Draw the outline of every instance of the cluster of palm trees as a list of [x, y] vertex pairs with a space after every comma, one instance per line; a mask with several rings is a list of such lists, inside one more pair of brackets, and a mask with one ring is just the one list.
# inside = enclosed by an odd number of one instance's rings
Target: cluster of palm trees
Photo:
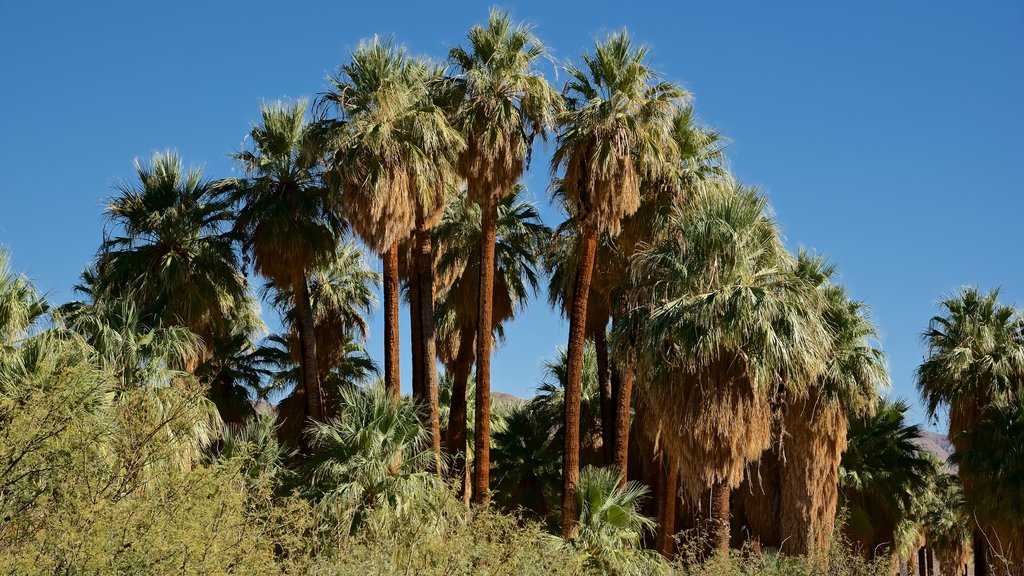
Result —
[[[817, 254], [787, 251], [764, 195], [728, 174], [722, 135], [699, 124], [684, 90], [655, 73], [647, 50], [624, 31], [606, 35], [573, 66], [561, 92], [539, 70], [550, 56], [530, 27], [494, 10], [441, 64], [413, 55], [389, 39], [361, 42], [315, 103], [265, 104], [238, 159], [244, 177], [209, 181], [168, 152], [136, 166], [137, 182], [119, 184], [107, 211], [110, 224], [94, 265], [82, 277], [83, 301], [62, 306], [60, 316], [116, 356], [160, 346], [151, 356], [206, 383], [224, 421], [240, 423], [253, 414], [250, 392], [288, 391], [277, 407], [279, 434], [309, 459], [340, 451], [360, 434], [323, 425], [356, 399], [349, 389], [379, 370], [362, 348], [377, 283], [353, 237], [383, 261], [384, 354], [382, 395], [400, 403], [398, 325], [403, 285], [410, 308], [414, 413], [422, 420], [436, 473], [454, 478], [466, 498], [487, 505], [496, 486], [502, 502], [560, 516], [560, 532], [568, 540], [609, 529], [592, 493], [579, 493], [581, 462], [609, 469], [586, 468], [587, 488], [611, 483], [631, 508], [643, 493], [632, 477], [656, 488], [657, 549], [671, 555], [676, 532], [692, 526], [707, 532], [710, 550], [724, 551], [744, 538], [794, 555], [823, 556], [833, 538], [839, 504], [854, 512], [846, 531], [860, 543], [896, 550], [897, 531], [913, 532], [936, 507], [914, 501], [938, 482], [937, 468], [909, 442], [919, 431], [903, 422], [906, 407], [879, 398], [888, 378], [868, 309], [835, 282], [835, 266]], [[1024, 387], [1024, 324], [1018, 311], [970, 289], [947, 301], [926, 335], [930, 351], [918, 380], [932, 412], [948, 406], [965, 512], [925, 538], [939, 543], [971, 522], [977, 566], [988, 557], [1020, 561], [1024, 505], [1019, 488]], [[549, 301], [569, 319], [568, 346], [550, 371], [558, 382], [527, 407], [493, 418], [490, 367], [493, 343], [547, 275]], [[544, 226], [520, 185], [538, 138], [553, 141], [551, 192], [567, 218], [553, 231]], [[263, 340], [259, 304], [245, 271], [249, 267], [264, 281], [263, 300], [282, 312], [284, 331]], [[650, 525], [636, 519], [617, 537], [631, 542]], [[891, 462], [871, 473], [875, 455], [892, 454]], [[407, 444], [422, 440], [414, 430], [400, 430]], [[384, 466], [404, 466], [390, 453]]]

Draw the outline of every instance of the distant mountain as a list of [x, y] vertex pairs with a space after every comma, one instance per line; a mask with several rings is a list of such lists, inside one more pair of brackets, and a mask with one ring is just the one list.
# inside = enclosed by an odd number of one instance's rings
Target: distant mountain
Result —
[[949, 457], [954, 451], [952, 444], [946, 435], [940, 434], [935, 432], [924, 430], [921, 435], [915, 442], [920, 448], [934, 455], [939, 461], [943, 463], [943, 468], [947, 471], [952, 471], [956, 469], [949, 461]]
[[526, 401], [525, 400], [514, 395], [507, 393], [496, 391], [492, 391], [491, 396], [492, 404], [504, 405], [511, 404], [520, 404]]

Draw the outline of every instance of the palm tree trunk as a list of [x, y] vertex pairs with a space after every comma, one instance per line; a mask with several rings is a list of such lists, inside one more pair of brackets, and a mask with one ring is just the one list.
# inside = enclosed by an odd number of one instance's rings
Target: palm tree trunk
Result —
[[623, 487], [627, 481], [628, 450], [630, 426], [630, 409], [633, 380], [633, 375], [631, 370], [625, 367], [623, 363], [616, 363], [617, 373], [619, 377], [619, 386], [617, 386], [615, 402], [616, 407], [615, 424], [615, 465], [622, 471], [621, 480]]
[[678, 482], [678, 468], [672, 463], [670, 458], [663, 458], [661, 508], [659, 513], [658, 551], [666, 558], [671, 559], [674, 552], [675, 519]]
[[604, 463], [606, 467], [614, 462], [615, 412], [611, 376], [609, 368], [607, 335], [603, 324], [594, 335], [600, 394], [602, 443]]
[[302, 357], [302, 363], [301, 370], [303, 378], [305, 401], [306, 419], [323, 420], [323, 397], [319, 379], [319, 373], [316, 349], [315, 329], [308, 288], [305, 278], [303, 277], [294, 283], [293, 291], [295, 295], [295, 307]]
[[985, 534], [977, 527], [975, 527], [973, 533], [974, 576], [988, 576], [987, 551], [987, 543]]
[[711, 522], [710, 531], [712, 551], [720, 553], [728, 553], [730, 541], [730, 489], [723, 481], [712, 486], [711, 509]]
[[433, 256], [430, 230], [421, 229], [416, 232], [416, 275], [418, 279], [418, 293], [422, 350], [420, 355], [421, 383], [427, 404], [433, 449], [436, 460], [436, 471], [440, 475], [442, 471], [441, 440], [440, 436], [439, 413], [438, 384], [437, 380], [433, 285]]
[[400, 398], [399, 333], [399, 287], [398, 242], [396, 241], [385, 253], [383, 257], [383, 282], [385, 319], [385, 388], [389, 396], [396, 401]]
[[452, 478], [463, 478], [462, 494], [467, 495], [469, 486], [465, 479], [466, 466], [467, 398], [468, 381], [473, 361], [474, 327], [460, 327], [459, 348], [455, 359], [454, 370], [454, 378], [448, 428], [447, 450], [452, 466]]
[[409, 273], [407, 284], [409, 295], [410, 329], [410, 337], [412, 348], [412, 393], [415, 403], [422, 409], [426, 409], [426, 395], [423, 380], [423, 371], [422, 367], [423, 357], [423, 333], [421, 321], [420, 281], [418, 267], [414, 265]]
[[575, 539], [578, 534], [578, 506], [576, 494], [579, 474], [579, 446], [583, 359], [585, 343], [586, 312], [598, 236], [596, 226], [585, 226], [581, 240], [581, 252], [575, 278], [569, 330], [567, 378], [564, 400], [564, 444], [563, 465], [562, 536], [566, 539]]
[[479, 304], [476, 340], [477, 347], [476, 356], [477, 373], [476, 386], [476, 412], [474, 446], [474, 468], [473, 501], [483, 505], [490, 501], [489, 483], [490, 461], [490, 414], [491, 410], [490, 379], [491, 340], [496, 223], [497, 216], [495, 203], [492, 198], [485, 206], [481, 206], [482, 214], [481, 258], [479, 280]]

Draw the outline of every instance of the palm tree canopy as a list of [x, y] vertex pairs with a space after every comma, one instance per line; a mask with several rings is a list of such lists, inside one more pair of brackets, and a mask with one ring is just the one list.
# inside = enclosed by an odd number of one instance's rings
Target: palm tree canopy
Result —
[[730, 184], [691, 207], [677, 206], [671, 210], [663, 235], [641, 248], [633, 259], [628, 300], [630, 307], [613, 332], [613, 345], [624, 358], [635, 358], [640, 392], [651, 416], [642, 421], [650, 438], [660, 437], [679, 469], [683, 487], [694, 497], [710, 484], [739, 485], [747, 462], [756, 460], [771, 442], [770, 394], [783, 382], [806, 383], [819, 375], [827, 350], [828, 334], [820, 319], [821, 303], [817, 292], [793, 272], [793, 259], [785, 250], [765, 199], [756, 190]]
[[261, 106], [261, 122], [253, 127], [249, 135], [253, 147], [234, 156], [244, 165], [248, 178], [225, 183], [230, 188], [227, 197], [237, 208], [234, 230], [241, 238], [244, 252], [250, 257], [256, 271], [280, 287], [288, 287], [303, 279], [306, 272], [331, 257], [346, 226], [334, 210], [334, 198], [324, 183], [321, 156], [315, 131], [305, 122], [306, 104], [304, 100], [291, 104], [278, 102]]
[[323, 96], [324, 102], [335, 106], [342, 117], [335, 123], [330, 145], [334, 152], [332, 177], [337, 177], [341, 192], [341, 204], [356, 233], [377, 253], [383, 253], [397, 241], [407, 237], [416, 225], [417, 210], [429, 220], [443, 209], [449, 184], [453, 178], [457, 156], [464, 146], [463, 137], [449, 122], [444, 100], [447, 95], [443, 69], [424, 60], [410, 57], [404, 48], [377, 37], [361, 44], [351, 53], [351, 61], [341, 67], [340, 74], [332, 79], [333, 89]]
[[186, 169], [175, 152], [155, 153], [149, 165], [134, 161], [137, 182], [121, 181], [116, 186], [118, 194], [109, 201], [106, 212], [113, 229], [106, 233], [96, 265], [95, 297], [130, 298], [135, 301], [146, 325], [181, 324], [210, 340], [216, 334], [225, 334], [231, 331], [236, 320], [246, 315], [254, 306], [231, 236], [224, 231], [233, 218], [229, 203], [221, 197], [222, 183], [204, 179], [199, 168]]
[[839, 471], [842, 504], [850, 508], [851, 514], [849, 529], [857, 536], [868, 539], [888, 530], [890, 537], [881, 539], [891, 544], [891, 536], [901, 522], [910, 517], [919, 498], [929, 487], [936, 465], [927, 453], [921, 450], [915, 442], [921, 435], [920, 426], [906, 424], [905, 416], [910, 407], [905, 401], [880, 399], [875, 414], [851, 415], [847, 450], [843, 455]]
[[17, 341], [25, 337], [31, 328], [47, 312], [48, 306], [43, 298], [39, 296], [34, 285], [23, 275], [15, 273], [10, 267], [10, 259], [7, 252], [0, 248], [0, 353], [13, 347]]
[[966, 408], [962, 403], [981, 405], [1019, 389], [1024, 381], [1024, 317], [1017, 309], [998, 303], [999, 291], [994, 290], [986, 294], [973, 287], [967, 287], [940, 302], [943, 313], [932, 318], [923, 336], [929, 354], [917, 371], [917, 388], [927, 401], [929, 414], [933, 417], [940, 406], [950, 407], [951, 413]]
[[824, 368], [814, 388], [820, 393], [818, 397], [827, 402], [837, 402], [846, 409], [859, 413], [872, 411], [878, 396], [878, 389], [887, 386], [889, 381], [884, 354], [877, 344], [879, 336], [877, 328], [869, 316], [869, 308], [864, 302], [852, 300], [843, 286], [831, 283], [837, 269], [822, 256], [810, 253], [801, 249], [797, 255], [796, 274], [818, 290], [824, 301], [822, 318], [830, 338], [830, 349], [825, 360]]
[[546, 56], [546, 50], [529, 25], [515, 24], [507, 13], [492, 8], [486, 26], [474, 26], [467, 35], [467, 45], [451, 48], [448, 59], [459, 69], [455, 87], [462, 97], [454, 123], [466, 137], [466, 147], [461, 156], [459, 165], [461, 173], [469, 182], [469, 199], [480, 204], [494, 202], [517, 182], [529, 160], [533, 141], [536, 136], [544, 137], [554, 124], [555, 113], [560, 105], [558, 94], [537, 69], [538, 62]]
[[721, 194], [711, 195], [693, 212], [680, 207], [673, 208], [666, 234], [637, 253], [633, 264], [631, 297], [635, 303], [617, 336], [618, 343], [635, 343], [639, 355], [656, 384], [670, 371], [698, 373], [726, 359], [738, 359], [754, 382], [763, 388], [778, 382], [781, 376], [806, 380], [819, 374], [826, 352], [827, 332], [820, 319], [821, 297], [793, 272], [793, 259], [785, 250], [765, 198], [754, 189], [733, 184]]
[[613, 236], [618, 234], [622, 219], [636, 211], [640, 204], [640, 179], [664, 174], [678, 157], [678, 146], [671, 136], [672, 120], [686, 94], [674, 84], [662, 81], [649, 65], [647, 48], [635, 45], [626, 31], [610, 34], [595, 46], [594, 53], [583, 54], [584, 67], [569, 66], [566, 70], [570, 77], [563, 90], [567, 108], [558, 115], [559, 134], [552, 160], [552, 172], [563, 170], [562, 185], [576, 215], [584, 226], [592, 226]]

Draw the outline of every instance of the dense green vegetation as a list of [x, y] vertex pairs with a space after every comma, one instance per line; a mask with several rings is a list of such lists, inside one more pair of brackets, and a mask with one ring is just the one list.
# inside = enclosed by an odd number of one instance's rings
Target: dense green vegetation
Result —
[[[766, 197], [729, 175], [722, 135], [700, 124], [685, 92], [648, 67], [647, 50], [624, 31], [610, 34], [572, 66], [561, 93], [538, 70], [549, 54], [530, 28], [496, 11], [439, 65], [378, 37], [358, 45], [311, 110], [307, 102], [266, 104], [237, 158], [245, 176], [210, 180], [169, 151], [135, 164], [135, 179], [116, 184], [103, 240], [71, 303], [50, 302], [0, 254], [0, 574], [795, 574], [874, 575], [915, 568], [919, 557], [949, 573], [1024, 574], [1024, 314], [973, 287], [947, 297], [923, 334], [929, 351], [917, 374], [919, 389], [932, 415], [947, 413], [954, 457], [941, 463], [919, 446], [922, 431], [906, 419], [908, 403], [884, 397], [888, 377], [869, 309], [835, 282], [837, 268], [821, 255], [786, 250]], [[492, 401], [489, 369], [492, 344], [547, 280], [548, 302], [570, 319], [567, 345], [544, 362], [545, 377], [531, 400]], [[566, 217], [552, 230], [519, 185], [537, 137], [553, 139], [552, 197]], [[402, 290], [410, 306], [412, 395], [400, 395], [398, 324]], [[379, 286], [383, 295], [385, 358], [381, 368], [362, 349]], [[270, 335], [260, 313], [260, 301], [279, 314], [281, 331]], [[382, 276], [366, 265], [371, 254], [383, 258]]]

